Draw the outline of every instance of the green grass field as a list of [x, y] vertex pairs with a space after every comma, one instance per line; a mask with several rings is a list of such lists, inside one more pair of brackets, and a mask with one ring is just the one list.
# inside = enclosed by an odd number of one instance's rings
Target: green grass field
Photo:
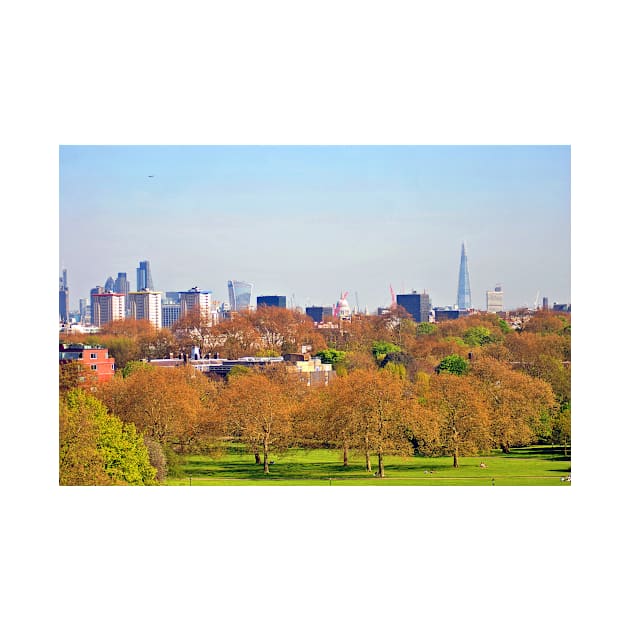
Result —
[[[287, 485], [382, 486], [386, 485], [459, 486], [471, 485], [476, 486], [569, 486], [570, 482], [562, 481], [571, 471], [570, 448], [566, 457], [562, 447], [538, 446], [514, 449], [507, 455], [497, 450], [484, 457], [461, 457], [459, 469], [453, 468], [451, 457], [406, 457], [386, 456], [385, 461], [385, 478], [381, 479], [365, 471], [362, 456], [356, 454], [350, 457], [348, 468], [343, 466], [340, 451], [323, 449], [308, 450], [292, 449], [280, 454], [274, 453], [271, 458], [274, 462], [268, 475], [264, 475], [262, 465], [256, 465], [252, 454], [242, 445], [234, 444], [226, 447], [221, 457], [212, 457], [205, 455], [192, 455], [182, 458], [181, 477], [168, 477], [166, 485], [239, 485], [261, 485], [270, 486]], [[373, 471], [377, 470], [377, 460], [375, 456], [372, 460]], [[481, 461], [488, 467], [480, 468]]]

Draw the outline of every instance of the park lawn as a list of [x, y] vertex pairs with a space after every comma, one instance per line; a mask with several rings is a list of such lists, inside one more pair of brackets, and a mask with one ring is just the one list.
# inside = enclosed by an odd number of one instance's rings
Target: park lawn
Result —
[[[561, 479], [571, 473], [570, 451], [566, 457], [562, 447], [538, 446], [514, 449], [507, 455], [498, 450], [484, 457], [460, 457], [460, 468], [453, 468], [451, 457], [411, 457], [385, 456], [385, 479], [374, 477], [378, 458], [372, 457], [372, 474], [365, 471], [363, 457], [359, 454], [351, 455], [348, 467], [343, 467], [340, 450], [318, 449], [290, 449], [282, 453], [274, 453], [270, 459], [274, 462], [268, 475], [264, 475], [262, 465], [256, 465], [253, 456], [242, 444], [232, 444], [227, 446], [221, 456], [195, 455], [185, 456], [182, 460], [180, 477], [168, 477], [166, 485], [255, 485], [372, 486], [403, 485], [442, 486], [508, 486], [571, 485]], [[480, 468], [481, 461], [488, 467]]]

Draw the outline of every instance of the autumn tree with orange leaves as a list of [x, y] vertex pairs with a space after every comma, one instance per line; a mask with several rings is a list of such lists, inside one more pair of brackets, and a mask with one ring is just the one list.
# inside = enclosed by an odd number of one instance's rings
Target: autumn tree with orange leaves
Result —
[[283, 449], [293, 441], [293, 418], [297, 407], [296, 400], [292, 395], [293, 387], [286, 381], [277, 380], [259, 372], [252, 372], [228, 379], [227, 385], [221, 394], [219, 402], [220, 412], [227, 422], [227, 431], [236, 438], [249, 445], [258, 463], [261, 451], [263, 456], [263, 469], [265, 474], [269, 474], [270, 454], [273, 449]]

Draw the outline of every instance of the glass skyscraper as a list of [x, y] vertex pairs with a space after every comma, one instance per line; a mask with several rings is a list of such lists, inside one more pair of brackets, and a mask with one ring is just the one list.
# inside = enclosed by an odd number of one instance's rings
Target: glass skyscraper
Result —
[[249, 310], [253, 285], [252, 283], [235, 280], [228, 280], [228, 289], [230, 308], [233, 311], [245, 311]]
[[137, 273], [137, 291], [141, 291], [145, 289], [154, 290], [149, 261], [140, 261], [139, 266], [136, 271]]
[[471, 293], [470, 288], [468, 267], [466, 250], [464, 242], [462, 243], [460, 263], [458, 288], [457, 299], [457, 306], [459, 310], [466, 310], [472, 308]]

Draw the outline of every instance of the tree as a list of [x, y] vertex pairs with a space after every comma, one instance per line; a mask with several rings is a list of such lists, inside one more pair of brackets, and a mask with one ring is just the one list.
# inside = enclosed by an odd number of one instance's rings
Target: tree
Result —
[[481, 358], [473, 363], [471, 374], [480, 384], [485, 395], [490, 416], [492, 437], [495, 443], [505, 453], [509, 453], [511, 446], [521, 446], [531, 444], [537, 434], [541, 433], [541, 418], [552, 413], [555, 407], [555, 401], [552, 389], [548, 383], [531, 377], [491, 358]]
[[373, 371], [363, 370], [355, 370], [345, 377], [336, 379], [330, 386], [330, 398], [328, 419], [330, 434], [337, 435], [340, 443], [362, 451], [365, 457], [367, 472], [371, 471], [370, 454], [376, 453], [378, 460], [378, 477], [385, 477], [384, 455], [400, 453], [410, 455], [414, 452], [409, 433], [420, 435], [427, 433], [426, 414], [423, 414], [413, 390], [409, 383], [386, 370]]
[[136, 431], [133, 425], [123, 423], [118, 417], [108, 414], [104, 405], [95, 398], [79, 388], [70, 391], [60, 399], [59, 485], [152, 485], [155, 481], [156, 470], [151, 466], [148, 453], [141, 436]]
[[466, 374], [469, 370], [470, 365], [467, 360], [456, 354], [452, 354], [442, 359], [437, 368], [437, 373], [446, 373], [456, 375], [461, 375]]
[[318, 352], [317, 352], [315, 356], [320, 357], [322, 362], [323, 363], [332, 365], [335, 370], [337, 365], [341, 363], [345, 360], [347, 353], [343, 351], [338, 350], [331, 348], [327, 348]]
[[439, 420], [440, 430], [440, 442], [444, 451], [453, 456], [453, 466], [458, 468], [460, 455], [473, 454], [489, 448], [492, 442], [490, 430], [490, 422], [484, 399], [474, 381], [469, 377], [443, 372], [431, 378], [427, 403], [429, 407], [435, 411]]
[[372, 348], [372, 352], [375, 359], [378, 363], [382, 362], [388, 354], [400, 353], [403, 349], [401, 347], [393, 343], [386, 341], [373, 341]]
[[463, 336], [464, 341], [469, 345], [474, 346], [482, 346], [495, 341], [495, 338], [487, 327], [483, 326], [476, 326], [467, 329]]
[[219, 420], [213, 407], [218, 385], [188, 365], [174, 368], [156, 367], [134, 370], [125, 378], [116, 378], [99, 388], [98, 395], [111, 411], [127, 422], [132, 422], [139, 431], [163, 445], [178, 448], [181, 453], [201, 438], [213, 435], [221, 430]]
[[291, 442], [293, 418], [296, 406], [291, 387], [284, 383], [260, 373], [242, 374], [238, 378], [230, 379], [221, 396], [220, 405], [221, 410], [226, 419], [228, 431], [235, 437], [249, 444], [255, 456], [262, 450], [264, 473], [269, 474], [269, 456], [272, 449], [284, 448]]

